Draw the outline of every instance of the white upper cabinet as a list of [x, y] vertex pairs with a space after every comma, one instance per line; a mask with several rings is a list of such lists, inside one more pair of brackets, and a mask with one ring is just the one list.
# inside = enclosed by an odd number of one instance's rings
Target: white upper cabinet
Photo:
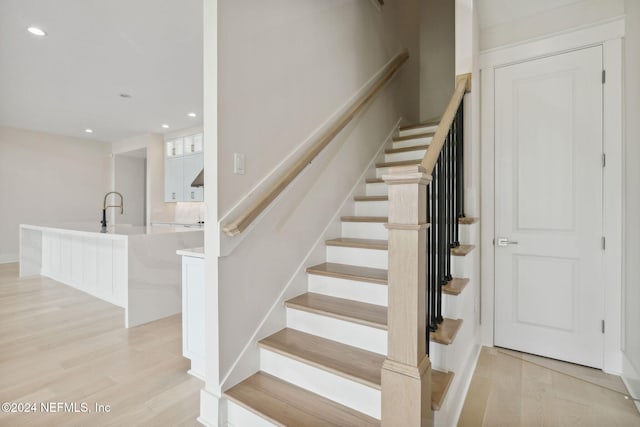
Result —
[[178, 157], [183, 155], [184, 149], [184, 143], [183, 138], [178, 138], [176, 139], [170, 140], [166, 142], [166, 157]]
[[193, 181], [203, 168], [204, 161], [203, 150], [203, 133], [198, 133], [178, 138], [170, 139], [165, 142], [165, 202], [202, 202], [204, 198], [203, 188], [190, 187]]
[[203, 133], [198, 133], [200, 134], [191, 135], [183, 138], [183, 151], [185, 155], [187, 155], [202, 152], [203, 150]]

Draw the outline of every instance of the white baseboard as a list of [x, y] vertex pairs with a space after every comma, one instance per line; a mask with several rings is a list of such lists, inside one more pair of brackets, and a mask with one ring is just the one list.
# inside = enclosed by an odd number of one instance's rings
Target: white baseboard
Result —
[[19, 262], [19, 254], [15, 253], [16, 254], [6, 254], [0, 255], [0, 264], [14, 263]]
[[216, 395], [205, 389], [201, 389], [200, 398], [200, 416], [196, 419], [199, 423], [207, 427], [227, 427], [227, 400]]
[[[634, 366], [630, 361], [624, 353], [623, 356], [623, 373], [621, 376], [623, 382], [629, 393], [631, 397], [636, 399], [640, 399], [640, 372], [637, 371]], [[634, 401], [635, 405], [640, 413], [640, 401]]]
[[457, 425], [463, 408], [464, 404], [477, 364], [482, 347], [483, 346], [479, 343], [480, 339], [478, 336], [472, 348], [471, 352], [464, 365], [465, 369], [462, 373], [461, 382], [458, 389], [456, 399], [456, 404], [454, 408], [452, 408], [451, 414], [451, 418], [453, 421], [452, 425]]

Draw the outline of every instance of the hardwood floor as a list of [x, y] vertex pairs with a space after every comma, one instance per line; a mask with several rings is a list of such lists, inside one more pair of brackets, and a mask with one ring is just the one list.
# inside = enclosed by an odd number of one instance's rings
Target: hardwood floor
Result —
[[458, 427], [490, 427], [547, 426], [551, 427], [574, 426], [588, 427], [617, 426], [623, 427], [640, 426], [640, 416], [632, 401], [624, 398], [627, 391], [619, 377], [594, 369], [508, 350], [483, 347], [460, 418]]
[[[122, 309], [47, 278], [37, 277], [18, 280], [18, 264], [0, 264], [0, 402], [36, 403], [36, 412], [23, 414], [0, 411], [0, 426], [199, 426], [196, 420], [199, 414], [199, 392], [203, 385], [201, 381], [187, 374], [190, 364], [182, 355], [181, 316], [177, 315], [131, 329], [124, 329]], [[58, 402], [76, 405], [76, 411], [83, 411], [83, 403], [91, 413], [66, 411]], [[110, 412], [97, 413], [95, 404], [110, 405]], [[42, 404], [58, 411], [44, 412]]]

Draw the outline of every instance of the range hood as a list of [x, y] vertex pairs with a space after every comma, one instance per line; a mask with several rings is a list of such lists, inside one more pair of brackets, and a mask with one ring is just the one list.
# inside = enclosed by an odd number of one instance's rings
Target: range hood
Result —
[[204, 169], [202, 169], [202, 170], [196, 177], [191, 184], [191, 187], [203, 187], [204, 185]]

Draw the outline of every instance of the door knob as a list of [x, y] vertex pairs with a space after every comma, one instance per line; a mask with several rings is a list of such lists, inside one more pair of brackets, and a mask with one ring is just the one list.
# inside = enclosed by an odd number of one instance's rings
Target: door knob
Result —
[[497, 241], [497, 246], [506, 247], [504, 246], [512, 245], [516, 245], [519, 243], [516, 241], [512, 241], [507, 238], [498, 238]]

